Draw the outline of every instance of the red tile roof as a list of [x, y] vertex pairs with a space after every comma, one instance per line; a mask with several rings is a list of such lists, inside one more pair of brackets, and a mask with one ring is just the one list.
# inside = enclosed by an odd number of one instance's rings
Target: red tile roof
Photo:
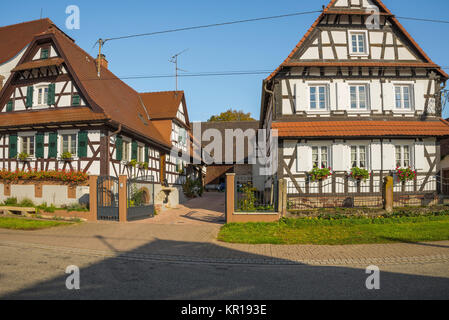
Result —
[[449, 122], [441, 119], [436, 121], [373, 121], [369, 120], [361, 121], [322, 121], [300, 122], [289, 122], [273, 123], [272, 128], [278, 130], [279, 137], [302, 137], [306, 138], [317, 137], [375, 137], [403, 137], [408, 136], [412, 137], [423, 136], [427, 136], [431, 137], [438, 136], [449, 136]]
[[53, 66], [59, 66], [63, 64], [64, 60], [60, 58], [48, 58], [50, 59], [37, 60], [23, 63], [17, 66], [12, 70], [13, 72], [18, 71], [26, 70], [44, 67]]
[[180, 104], [184, 97], [184, 91], [167, 91], [165, 92], [157, 92], [141, 93], [139, 94], [148, 110], [151, 119], [171, 119], [176, 118], [177, 114]]

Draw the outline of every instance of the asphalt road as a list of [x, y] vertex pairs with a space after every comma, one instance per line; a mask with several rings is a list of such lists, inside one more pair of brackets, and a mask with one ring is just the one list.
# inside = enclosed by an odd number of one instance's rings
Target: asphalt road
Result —
[[[213, 299], [262, 300], [281, 299], [286, 300], [309, 299], [449, 299], [449, 263], [400, 264], [380, 266], [380, 290], [367, 290], [365, 284], [368, 275], [364, 272], [367, 266], [343, 266], [273, 265], [240, 265], [153, 261], [149, 259], [134, 259], [122, 256], [112, 257], [81, 250], [71, 252], [56, 249], [50, 250], [28, 246], [19, 247], [3, 245], [0, 248], [0, 299], [180, 299], [209, 300]], [[80, 290], [68, 290], [65, 285], [68, 275], [64, 273], [68, 265], [77, 265], [80, 269]]]

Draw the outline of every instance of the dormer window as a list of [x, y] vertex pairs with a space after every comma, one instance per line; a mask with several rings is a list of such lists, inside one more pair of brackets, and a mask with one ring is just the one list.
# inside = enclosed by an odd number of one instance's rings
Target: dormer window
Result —
[[363, 32], [349, 32], [350, 52], [351, 55], [368, 55], [367, 33], [362, 31]]
[[43, 49], [41, 49], [41, 57], [39, 58], [44, 59], [48, 59], [49, 57], [49, 49], [47, 48]]

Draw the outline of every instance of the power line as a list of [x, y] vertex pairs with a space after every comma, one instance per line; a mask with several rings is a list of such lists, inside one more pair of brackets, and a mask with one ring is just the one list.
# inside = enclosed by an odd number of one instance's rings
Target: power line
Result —
[[406, 17], [402, 17], [396, 16], [396, 18], [406, 20], [420, 21], [425, 22], [440, 23], [449, 24], [449, 21], [445, 20], [441, 20], [429, 19], [422, 18]]
[[154, 32], [139, 34], [129, 35], [125, 36], [108, 38], [103, 40], [103, 44], [108, 41], [112, 41], [116, 40], [147, 36], [177, 32], [184, 31], [200, 29], [229, 25], [260, 21], [267, 20], [277, 19], [295, 16], [311, 14], [316, 13], [321, 13], [323, 10], [317, 10], [315, 11], [303, 12], [299, 12], [281, 15], [257, 18], [241, 20], [219, 23], [204, 25], [187, 27], [167, 30]]

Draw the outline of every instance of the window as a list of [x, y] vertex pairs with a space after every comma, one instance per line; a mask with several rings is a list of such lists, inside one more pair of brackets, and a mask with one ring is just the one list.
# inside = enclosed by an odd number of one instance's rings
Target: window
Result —
[[144, 162], [145, 160], [144, 149], [146, 149], [142, 146], [138, 146], [137, 161], [140, 162]]
[[34, 156], [35, 150], [35, 140], [34, 136], [27, 136], [25, 137], [21, 137], [21, 153], [25, 153], [31, 156]]
[[313, 110], [326, 110], [327, 108], [327, 86], [323, 85], [324, 86], [311, 86], [310, 89], [310, 109]]
[[41, 49], [41, 59], [48, 59], [49, 55], [49, 49]]
[[396, 166], [398, 167], [402, 167], [406, 168], [407, 167], [411, 167], [411, 150], [410, 146], [406, 145], [404, 146], [396, 146]]
[[368, 160], [367, 153], [367, 147], [365, 146], [351, 146], [351, 162], [352, 168], [358, 167], [359, 168], [368, 169], [367, 158]]
[[329, 166], [329, 154], [328, 147], [312, 147], [312, 163], [314, 167], [323, 168], [328, 168]]
[[395, 86], [395, 91], [396, 109], [411, 110], [412, 106], [412, 99], [411, 95], [412, 91], [412, 86], [410, 85], [398, 85], [400, 86]]
[[72, 156], [75, 156], [77, 153], [77, 134], [65, 134], [61, 136], [62, 138], [62, 154], [68, 152], [72, 154]]
[[80, 96], [78, 94], [74, 94], [72, 98], [72, 106], [79, 106], [80, 104]]
[[367, 54], [367, 49], [366, 34], [364, 33], [350, 33], [351, 41], [351, 53], [354, 54]]
[[37, 104], [40, 105], [47, 105], [48, 101], [48, 94], [49, 90], [48, 87], [42, 87], [38, 88], [38, 99]]
[[366, 85], [352, 85], [351, 84], [350, 89], [351, 109], [356, 110], [367, 110], [368, 108], [368, 86]]
[[129, 161], [131, 160], [130, 153], [130, 142], [126, 141], [123, 141], [123, 155], [122, 159], [125, 161]]

